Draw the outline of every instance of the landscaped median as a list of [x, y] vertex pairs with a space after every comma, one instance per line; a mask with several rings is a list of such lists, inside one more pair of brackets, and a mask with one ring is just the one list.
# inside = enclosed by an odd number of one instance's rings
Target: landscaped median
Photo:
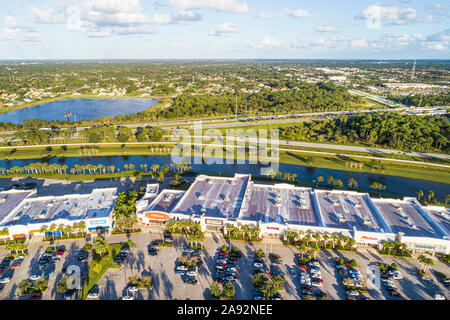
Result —
[[121, 250], [123, 248], [129, 245], [126, 243], [116, 243], [109, 245], [107, 253], [100, 257], [100, 256], [93, 251], [93, 258], [89, 268], [88, 275], [85, 282], [83, 284], [82, 290], [80, 296], [80, 300], [85, 300], [89, 292], [96, 284], [98, 284], [105, 274], [109, 269], [119, 269], [122, 267], [114, 261], [117, 255]]

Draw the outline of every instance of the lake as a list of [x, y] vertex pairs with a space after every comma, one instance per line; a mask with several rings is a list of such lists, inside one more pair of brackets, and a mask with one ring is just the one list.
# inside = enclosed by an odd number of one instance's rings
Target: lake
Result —
[[22, 120], [29, 119], [44, 119], [49, 121], [54, 120], [67, 120], [64, 115], [68, 111], [73, 112], [70, 120], [91, 119], [96, 119], [102, 116], [111, 116], [111, 118], [116, 116], [140, 112], [154, 105], [161, 100], [155, 99], [66, 99], [17, 110], [11, 111], [6, 113], [0, 114], [0, 122], [11, 122], [16, 124], [20, 124]]
[[[435, 182], [431, 181], [361, 172], [354, 172], [280, 163], [279, 171], [284, 172], [288, 172], [297, 174], [297, 180], [303, 182], [312, 182], [319, 176], [323, 176], [326, 184], [327, 176], [333, 176], [334, 179], [341, 179], [345, 186], [350, 178], [354, 178], [358, 182], [359, 188], [363, 191], [374, 191], [368, 187], [375, 181], [386, 186], [384, 192], [395, 195], [415, 197], [417, 190], [422, 189], [426, 195], [428, 190], [433, 190], [437, 199], [443, 201], [446, 195], [450, 193], [450, 184]], [[131, 156], [117, 156], [83, 157], [53, 158], [48, 161], [49, 164], [66, 164], [69, 168], [73, 168], [75, 164], [84, 165], [91, 164], [95, 165], [102, 164], [106, 166], [114, 165], [116, 169], [124, 170], [124, 164], [133, 164], [137, 170], [141, 170], [140, 165], [146, 164], [149, 172], [152, 164], [166, 165], [172, 163], [171, 156], [133, 155]], [[214, 164], [210, 165], [202, 164], [190, 164], [193, 172], [213, 173], [217, 175], [239, 173], [250, 174], [253, 176], [260, 176], [260, 165], [248, 164], [248, 160], [245, 164]], [[27, 159], [23, 160], [0, 160], [0, 166], [9, 169], [15, 166], [23, 167], [32, 163], [39, 162], [43, 162], [42, 159]]]

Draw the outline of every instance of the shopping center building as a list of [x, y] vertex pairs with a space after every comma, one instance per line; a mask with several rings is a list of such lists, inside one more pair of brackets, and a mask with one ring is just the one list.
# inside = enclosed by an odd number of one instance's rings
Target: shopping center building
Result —
[[153, 217], [157, 215], [161, 224], [171, 220], [189, 219], [200, 224], [203, 231], [214, 232], [224, 232], [227, 224], [237, 226], [260, 227], [260, 236], [282, 238], [287, 231], [296, 231], [301, 234], [312, 233], [343, 235], [356, 240], [357, 246], [380, 246], [383, 241], [400, 241], [413, 250], [436, 252], [450, 254], [450, 229], [449, 213], [446, 208], [423, 206], [414, 198], [404, 198], [403, 200], [371, 198], [367, 193], [337, 190], [321, 190], [294, 186], [289, 184], [254, 183], [249, 175], [237, 174], [233, 177], [218, 177], [199, 175], [187, 191], [164, 190], [146, 205], [144, 209], [138, 209], [138, 215], [145, 224], [150, 222], [145, 216]]
[[[73, 226], [82, 222], [85, 224], [85, 228], [89, 231], [102, 230], [109, 230], [113, 224], [112, 214], [114, 205], [117, 198], [117, 188], [105, 188], [103, 189], [95, 189], [89, 194], [72, 194], [60, 196], [51, 196], [37, 197], [36, 190], [28, 191], [11, 190], [0, 192], [0, 230], [5, 230], [2, 237], [12, 239], [25, 238], [29, 238], [34, 234], [42, 234], [43, 227], [47, 229], [46, 234], [60, 235], [63, 230], [56, 230], [61, 226]], [[48, 230], [54, 225], [54, 230]]]

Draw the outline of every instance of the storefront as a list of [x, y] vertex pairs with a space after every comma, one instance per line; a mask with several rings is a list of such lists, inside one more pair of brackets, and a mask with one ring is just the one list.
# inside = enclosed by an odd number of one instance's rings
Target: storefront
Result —
[[205, 219], [205, 221], [206, 231], [213, 232], [222, 232], [223, 228], [224, 221], [223, 220], [215, 219]]
[[154, 211], [144, 212], [143, 222], [145, 225], [150, 226], [161, 226], [165, 224], [170, 218], [171, 217], [167, 214], [162, 212]]
[[262, 233], [264, 236], [269, 237], [275, 237], [280, 238], [283, 232], [283, 231], [281, 226], [277, 224], [271, 224], [273, 223], [269, 224], [263, 225], [261, 227]]

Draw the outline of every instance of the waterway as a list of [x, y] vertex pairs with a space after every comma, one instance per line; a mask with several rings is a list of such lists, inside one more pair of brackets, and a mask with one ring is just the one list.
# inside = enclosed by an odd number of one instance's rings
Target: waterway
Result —
[[10, 122], [15, 124], [19, 124], [26, 119], [44, 119], [49, 121], [54, 120], [62, 121], [69, 119], [65, 117], [66, 112], [71, 112], [70, 121], [79, 120], [96, 119], [102, 116], [109, 116], [112, 118], [116, 116], [140, 112], [156, 104], [160, 100], [156, 99], [67, 99], [43, 104], [31, 107], [16, 110], [0, 114], [0, 122]]
[[[415, 197], [417, 190], [422, 189], [425, 194], [430, 190], [435, 191], [435, 196], [439, 201], [443, 201], [446, 195], [450, 193], [450, 184], [436, 182], [424, 180], [362, 172], [355, 172], [280, 163], [279, 171], [293, 173], [297, 174], [297, 181], [312, 183], [319, 176], [323, 176], [326, 184], [327, 177], [332, 176], [335, 180], [340, 178], [346, 187], [349, 178], [353, 178], [358, 182], [359, 188], [363, 191], [374, 191], [368, 187], [374, 182], [378, 182], [386, 186], [385, 193], [401, 196], [410, 196]], [[141, 165], [147, 164], [147, 170], [151, 171], [150, 166], [157, 163], [161, 166], [172, 163], [171, 156], [143, 155], [133, 155], [131, 156], [116, 156], [82, 157], [54, 158], [48, 160], [48, 164], [66, 164], [70, 170], [75, 164], [84, 165], [90, 164], [95, 165], [102, 164], [106, 166], [114, 165], [116, 169], [124, 170], [124, 164], [133, 164], [137, 170], [141, 170]], [[189, 166], [193, 167], [190, 171], [197, 172], [212, 173], [218, 175], [228, 175], [236, 173], [250, 174], [253, 176], [261, 176], [261, 166], [247, 163], [243, 164], [194, 164], [193, 160]], [[0, 160], [0, 166], [8, 169], [15, 166], [23, 167], [32, 163], [39, 162], [43, 162], [42, 159], [20, 159], [16, 160]]]

